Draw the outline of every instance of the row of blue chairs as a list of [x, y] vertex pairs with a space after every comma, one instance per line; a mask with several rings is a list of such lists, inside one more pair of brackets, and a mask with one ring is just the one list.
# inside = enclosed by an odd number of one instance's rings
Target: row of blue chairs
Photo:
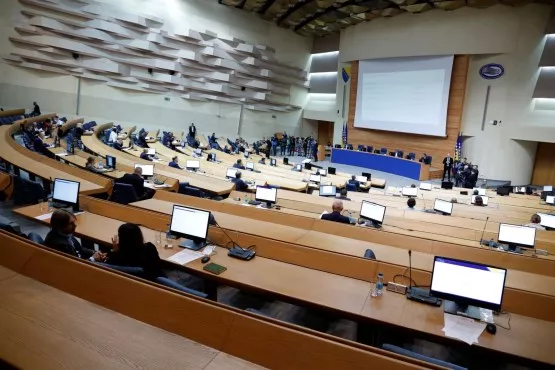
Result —
[[0, 117], [0, 126], [3, 125], [8, 125], [13, 123], [13, 122], [18, 120], [21, 119], [21, 116], [17, 115], [19, 116]]
[[90, 130], [91, 129], [97, 125], [96, 121], [90, 121], [92, 122], [88, 122], [84, 124], [83, 124], [82, 128], [86, 131]]

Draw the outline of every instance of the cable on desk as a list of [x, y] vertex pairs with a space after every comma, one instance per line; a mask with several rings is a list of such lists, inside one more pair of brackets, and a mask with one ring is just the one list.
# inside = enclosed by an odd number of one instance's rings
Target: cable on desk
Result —
[[509, 331], [511, 330], [511, 326], [510, 323], [511, 319], [511, 315], [510, 313], [505, 311], [502, 311], [498, 314], [501, 315], [508, 315], [508, 318], [507, 327], [503, 326], [496, 322], [495, 321], [495, 325]]

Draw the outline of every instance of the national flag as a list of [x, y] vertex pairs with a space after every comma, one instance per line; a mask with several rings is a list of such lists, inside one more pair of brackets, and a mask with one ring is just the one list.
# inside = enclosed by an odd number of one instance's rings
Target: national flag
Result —
[[455, 161], [460, 161], [462, 158], [462, 142], [463, 140], [462, 133], [459, 133], [455, 147], [455, 151], [454, 156]]
[[342, 68], [342, 78], [345, 84], [346, 83], [349, 81], [350, 77], [350, 66], [346, 66]]
[[346, 121], [343, 126], [343, 135], [342, 133], [343, 146], [346, 147], [348, 143], [348, 127]]

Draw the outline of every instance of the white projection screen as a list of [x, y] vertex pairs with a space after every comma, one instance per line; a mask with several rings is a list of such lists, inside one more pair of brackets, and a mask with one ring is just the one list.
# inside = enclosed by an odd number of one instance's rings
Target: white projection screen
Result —
[[354, 127], [399, 132], [433, 136], [446, 136], [446, 125], [449, 94], [454, 55], [447, 56], [435, 56], [360, 60], [355, 118]]

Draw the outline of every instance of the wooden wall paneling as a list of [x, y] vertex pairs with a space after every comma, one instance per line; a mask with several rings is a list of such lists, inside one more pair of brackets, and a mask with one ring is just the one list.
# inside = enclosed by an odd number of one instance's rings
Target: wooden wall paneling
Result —
[[0, 111], [0, 117], [22, 116], [25, 114], [25, 109], [11, 109], [13, 110], [8, 110]]
[[333, 144], [333, 134], [334, 126], [333, 122], [323, 121], [318, 121], [318, 140], [319, 144], [326, 146], [328, 142], [332, 142]]
[[377, 148], [386, 147], [390, 151], [396, 149], [404, 150], [406, 156], [410, 151], [416, 154], [417, 159], [425, 153], [433, 157], [432, 167], [439, 168], [442, 160], [447, 153], [453, 153], [460, 130], [468, 72], [469, 60], [469, 55], [456, 55], [454, 59], [449, 97], [447, 117], [446, 138], [367, 129], [355, 128], [354, 123], [356, 108], [358, 81], [359, 61], [352, 62], [348, 125], [348, 141], [356, 148], [358, 144], [371, 145]]
[[535, 161], [532, 179], [532, 183], [536, 185], [555, 185], [555, 143], [539, 143], [538, 146]]

